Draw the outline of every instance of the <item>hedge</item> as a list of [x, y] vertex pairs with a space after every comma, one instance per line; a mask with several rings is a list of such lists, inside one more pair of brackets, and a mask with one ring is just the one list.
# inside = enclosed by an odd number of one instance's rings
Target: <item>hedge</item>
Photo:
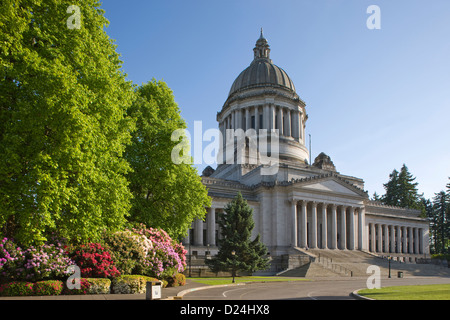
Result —
[[140, 275], [123, 275], [113, 279], [111, 287], [112, 292], [116, 294], [137, 294], [146, 293], [146, 282], [159, 281], [158, 279], [146, 276]]
[[146, 293], [146, 282], [162, 282], [163, 287], [169, 286], [173, 287], [185, 285], [186, 279], [183, 274], [179, 273], [172, 277], [164, 280], [160, 280], [151, 277], [140, 275], [123, 275], [111, 280], [107, 278], [80, 278], [80, 289], [71, 289], [67, 288], [66, 283], [59, 280], [53, 280], [39, 281], [34, 283], [22, 281], [16, 281], [5, 283], [0, 285], [0, 296], [25, 296], [64, 295], [76, 295], [107, 294], [111, 293], [120, 294], [141, 294]]
[[69, 295], [78, 295], [101, 294], [110, 294], [111, 280], [106, 278], [80, 278], [80, 289], [69, 289], [66, 285], [62, 294]]
[[0, 285], [0, 296], [42, 296], [57, 295], [61, 294], [64, 288], [63, 282], [59, 280], [48, 280], [44, 281], [39, 281], [34, 283], [28, 282], [18, 282], [16, 281]]
[[167, 278], [167, 282], [168, 282], [167, 286], [172, 287], [184, 286], [186, 283], [186, 278], [184, 274], [180, 273], [179, 273], [169, 278]]

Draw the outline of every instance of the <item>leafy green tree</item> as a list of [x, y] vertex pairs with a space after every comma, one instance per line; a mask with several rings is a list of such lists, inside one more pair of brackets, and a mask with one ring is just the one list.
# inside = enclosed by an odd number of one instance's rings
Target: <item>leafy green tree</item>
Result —
[[267, 269], [269, 262], [267, 248], [260, 240], [259, 234], [252, 242], [251, 237], [251, 233], [254, 227], [253, 214], [253, 210], [247, 203], [240, 192], [239, 192], [236, 198], [228, 204], [224, 209], [225, 213], [220, 213], [218, 221], [220, 227], [222, 238], [218, 240], [219, 250], [218, 254], [211, 259], [207, 261], [208, 266], [215, 272], [222, 271], [239, 270], [252, 272]]
[[180, 115], [180, 111], [174, 100], [173, 93], [165, 82], [153, 80], [137, 88], [137, 99], [128, 111], [129, 116], [136, 120], [136, 129], [133, 133], [132, 144], [127, 147], [125, 156], [133, 170], [127, 176], [130, 182], [130, 189], [134, 196], [132, 203], [130, 220], [143, 223], [154, 228], [162, 228], [173, 238], [183, 238], [194, 219], [203, 219], [206, 212], [205, 207], [210, 206], [211, 201], [196, 169], [189, 163], [174, 164], [171, 157], [172, 150], [180, 141], [171, 141], [172, 133], [177, 130], [186, 128], [186, 124]]
[[[134, 91], [131, 83], [125, 80], [116, 46], [104, 31], [108, 24], [98, 0], [3, 0], [0, 6], [0, 233], [26, 244], [45, 241], [49, 232], [56, 231], [62, 236], [75, 241], [96, 240], [103, 230], [117, 230], [125, 223], [131, 196], [125, 175], [129, 170], [129, 166], [122, 156], [125, 146], [131, 140], [132, 121], [126, 117], [126, 110], [134, 99]], [[78, 17], [68, 8], [75, 4], [81, 13]]]

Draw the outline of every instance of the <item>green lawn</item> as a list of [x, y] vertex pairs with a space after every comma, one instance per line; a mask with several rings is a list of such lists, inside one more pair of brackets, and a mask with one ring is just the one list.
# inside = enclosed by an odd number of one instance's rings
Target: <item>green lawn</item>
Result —
[[360, 290], [358, 294], [366, 297], [378, 300], [450, 300], [450, 284], [445, 284], [443, 285], [427, 285], [405, 286], [399, 286], [389, 287], [378, 289], [370, 289]]
[[[308, 279], [302, 278], [287, 277], [269, 276], [263, 277], [265, 276], [250, 276], [248, 277], [236, 277], [235, 280], [236, 283], [260, 282], [289, 281], [309, 281]], [[200, 283], [208, 285], [215, 285], [232, 284], [232, 277], [219, 277], [217, 278], [187, 278], [187, 279]]]

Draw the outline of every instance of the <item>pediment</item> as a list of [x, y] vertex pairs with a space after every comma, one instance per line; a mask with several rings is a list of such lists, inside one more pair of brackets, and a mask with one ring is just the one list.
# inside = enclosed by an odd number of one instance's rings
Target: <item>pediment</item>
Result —
[[332, 177], [327, 179], [321, 179], [318, 181], [309, 181], [305, 183], [302, 183], [300, 187], [303, 189], [316, 191], [319, 192], [331, 193], [344, 195], [355, 196], [365, 196], [364, 191], [350, 184], [343, 181], [338, 181]]

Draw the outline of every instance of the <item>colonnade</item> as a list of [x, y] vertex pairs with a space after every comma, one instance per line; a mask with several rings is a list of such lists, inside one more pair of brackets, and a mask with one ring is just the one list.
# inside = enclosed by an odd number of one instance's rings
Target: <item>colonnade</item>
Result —
[[[290, 239], [292, 247], [347, 250], [368, 250], [375, 253], [390, 253], [423, 254], [425, 249], [423, 239], [424, 229], [419, 227], [397, 225], [385, 223], [365, 223], [366, 216], [364, 207], [339, 204], [316, 201], [300, 200], [291, 200], [290, 215], [288, 227], [291, 231]], [[182, 242], [186, 244], [190, 243], [196, 246], [216, 246], [219, 233], [217, 222], [217, 215], [219, 210], [213, 207], [207, 209], [206, 220], [195, 219], [189, 234]]]
[[419, 254], [423, 254], [424, 252], [423, 234], [424, 230], [416, 227], [396, 225], [376, 223], [369, 223], [369, 251], [381, 253], [396, 253]]
[[230, 129], [242, 129], [245, 131], [248, 129], [254, 129], [258, 131], [259, 129], [278, 130], [280, 136], [291, 137], [295, 140], [304, 142], [304, 126], [302, 113], [299, 111], [295, 111], [288, 107], [279, 106], [272, 103], [267, 103], [263, 105], [237, 108], [230, 111], [228, 115], [220, 122], [219, 126], [224, 137], [225, 130]]
[[291, 222], [292, 224], [291, 245], [295, 247], [306, 248], [312, 248], [350, 250], [363, 250], [364, 232], [364, 207], [357, 207], [339, 204], [302, 200], [291, 200]]
[[[213, 246], [217, 246], [216, 241], [218, 237], [218, 229], [216, 225], [217, 215], [216, 208], [212, 207], [207, 209], [206, 219], [206, 223], [200, 219], [196, 219], [193, 223], [192, 228], [187, 237], [182, 242], [186, 244], [191, 243], [196, 246], [204, 246], [208, 245]], [[205, 223], [206, 228], [203, 227]], [[190, 238], [193, 237], [193, 239]]]

